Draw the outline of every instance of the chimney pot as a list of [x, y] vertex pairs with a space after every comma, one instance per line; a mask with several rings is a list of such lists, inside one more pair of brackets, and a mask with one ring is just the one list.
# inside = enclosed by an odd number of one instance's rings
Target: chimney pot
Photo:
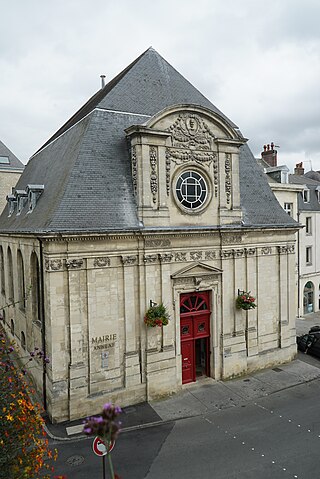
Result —
[[101, 81], [101, 89], [105, 87], [105, 81], [106, 75], [102, 75], [104, 74], [100, 75]]

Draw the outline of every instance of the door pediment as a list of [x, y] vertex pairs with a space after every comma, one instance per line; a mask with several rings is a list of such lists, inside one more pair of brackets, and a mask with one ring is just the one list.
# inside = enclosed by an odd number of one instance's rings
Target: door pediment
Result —
[[200, 262], [195, 262], [182, 269], [171, 275], [171, 279], [175, 279], [193, 277], [201, 276], [203, 278], [207, 276], [217, 275], [221, 275], [223, 271], [221, 269], [210, 266]]

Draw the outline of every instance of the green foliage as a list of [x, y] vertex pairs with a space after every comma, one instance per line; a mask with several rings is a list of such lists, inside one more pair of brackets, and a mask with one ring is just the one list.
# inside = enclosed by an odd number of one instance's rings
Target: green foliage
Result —
[[248, 292], [243, 292], [237, 296], [236, 303], [237, 310], [238, 309], [248, 310], [256, 308], [257, 306], [255, 303], [255, 299], [254, 297], [250, 295], [250, 291]]
[[165, 306], [164, 306], [162, 302], [161, 304], [155, 306], [151, 306], [147, 311], [145, 315], [144, 320], [145, 324], [150, 327], [157, 327], [155, 326], [161, 327], [168, 324], [170, 317], [170, 316]]

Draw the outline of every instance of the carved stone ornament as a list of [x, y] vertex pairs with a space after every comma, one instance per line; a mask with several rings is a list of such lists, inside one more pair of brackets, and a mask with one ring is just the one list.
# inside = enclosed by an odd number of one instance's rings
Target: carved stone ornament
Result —
[[183, 261], [187, 261], [187, 253], [185, 253], [179, 252], [175, 254], [175, 261], [179, 261], [177, 262]]
[[222, 244], [238, 244], [242, 243], [242, 235], [240, 234], [236, 234], [232, 235], [223, 235], [222, 238]]
[[134, 194], [136, 197], [137, 193], [137, 161], [136, 148], [134, 145], [131, 150], [131, 155], [132, 173], [132, 177]]
[[235, 257], [240, 257], [244, 256], [245, 250], [243, 249], [236, 249], [231, 251], [233, 251], [234, 258]]
[[212, 260], [216, 258], [216, 252], [214, 251], [205, 251], [205, 260]]
[[155, 255], [144, 255], [144, 259], [143, 259], [145, 263], [154, 263], [156, 262], [158, 258], [157, 254], [153, 254]]
[[171, 245], [171, 241], [168, 239], [147, 239], [146, 238], [145, 243], [146, 248], [153, 248], [170, 247]]
[[172, 142], [174, 147], [181, 147], [200, 150], [212, 150], [215, 137], [206, 124], [198, 115], [189, 113], [180, 114], [174, 123], [170, 126], [169, 130], [172, 134]]
[[200, 164], [202, 164], [206, 162], [210, 163], [216, 158], [216, 154], [214, 152], [200, 151], [196, 151], [188, 149], [179, 149], [167, 148], [168, 157], [170, 158], [170, 161], [174, 162], [177, 166], [189, 162], [194, 162]]
[[214, 194], [216, 198], [218, 195], [218, 162], [216, 158], [215, 157], [213, 164], [213, 171], [214, 189]]
[[173, 254], [169, 253], [161, 253], [160, 255], [159, 253], [159, 258], [160, 262], [165, 263], [171, 262], [173, 257]]
[[231, 200], [232, 185], [231, 174], [231, 155], [230, 153], [226, 153], [225, 160], [225, 186], [226, 200], [227, 204], [230, 204]]
[[278, 246], [278, 250], [279, 254], [283, 254], [287, 253], [291, 254], [295, 252], [295, 250], [294, 245], [288, 245], [282, 246]]
[[84, 262], [83, 259], [74, 259], [70, 260], [65, 260], [65, 264], [67, 269], [80, 269], [83, 265]]
[[45, 262], [45, 269], [48, 271], [58, 271], [63, 269], [63, 262], [61, 259], [57, 259], [51, 260], [46, 259]]
[[170, 194], [170, 174], [171, 164], [170, 153], [168, 149], [166, 149], [166, 155], [165, 153], [166, 159], [166, 188], [167, 196], [171, 195]]
[[247, 256], [251, 256], [255, 255], [256, 251], [256, 248], [245, 248], [245, 253], [246, 251]]
[[122, 262], [125, 265], [132, 265], [136, 263], [137, 261], [137, 256], [135, 255], [129, 255], [127, 256], [121, 256]]
[[103, 267], [110, 266], [110, 258], [106, 257], [99, 257], [94, 259], [94, 264], [93, 262], [94, 267]]
[[233, 257], [233, 250], [221, 250], [220, 252], [220, 256], [223, 258], [229, 258]]
[[190, 252], [190, 260], [194, 261], [198, 261], [202, 259], [202, 253], [203, 255], [202, 251], [192, 251], [194, 252]]
[[150, 186], [151, 192], [153, 196], [153, 203], [156, 203], [158, 187], [157, 163], [157, 151], [156, 147], [152, 146], [151, 146], [149, 151], [150, 165], [151, 170], [150, 177]]
[[261, 254], [264, 255], [268, 255], [272, 253], [272, 248], [270, 247], [262, 247], [261, 250]]

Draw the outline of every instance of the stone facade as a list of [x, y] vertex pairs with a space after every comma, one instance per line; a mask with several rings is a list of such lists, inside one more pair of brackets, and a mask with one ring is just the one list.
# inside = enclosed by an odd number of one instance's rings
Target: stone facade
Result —
[[[44, 369], [39, 365], [30, 371], [43, 394], [48, 415], [55, 422], [75, 419], [99, 412], [102, 403], [109, 401], [125, 406], [160, 397], [181, 390], [187, 361], [202, 368], [206, 375], [216, 379], [226, 379], [291, 360], [296, 354], [295, 331], [296, 291], [295, 276], [295, 234], [298, 225], [283, 212], [261, 174], [243, 136], [236, 127], [213, 107], [201, 106], [199, 92], [191, 90], [189, 104], [157, 105], [154, 114], [141, 115], [123, 112], [123, 95], [119, 95], [119, 113], [94, 108], [72, 128], [59, 131], [31, 161], [17, 188], [23, 193], [28, 185], [44, 185], [30, 209], [29, 196], [21, 210], [2, 215], [3, 226], [0, 232], [0, 259], [1, 305], [4, 309], [6, 329], [26, 351], [41, 346], [52, 361]], [[198, 325], [197, 333], [201, 339], [189, 358], [185, 351], [184, 335], [181, 299], [189, 294], [195, 301], [201, 294], [207, 298], [205, 319], [200, 325], [201, 309], [189, 315], [190, 325]], [[190, 88], [155, 51], [149, 50], [140, 58], [142, 76], [148, 73], [148, 64], [157, 65], [162, 62], [163, 68], [150, 67], [150, 74], [165, 72], [164, 92], [155, 99], [166, 97], [168, 77], [174, 76], [174, 92]], [[143, 321], [149, 304], [164, 303], [171, 317], [168, 326], [148, 328]], [[249, 291], [256, 298], [257, 309], [247, 311], [235, 309], [238, 291]], [[110, 127], [125, 124], [124, 131], [117, 131], [106, 140]], [[107, 179], [103, 190], [96, 186], [102, 177]], [[101, 172], [91, 187], [90, 180], [95, 171]], [[58, 177], [63, 169], [63, 192]], [[143, 99], [141, 109], [148, 103]], [[176, 88], [178, 80], [183, 87]]]

